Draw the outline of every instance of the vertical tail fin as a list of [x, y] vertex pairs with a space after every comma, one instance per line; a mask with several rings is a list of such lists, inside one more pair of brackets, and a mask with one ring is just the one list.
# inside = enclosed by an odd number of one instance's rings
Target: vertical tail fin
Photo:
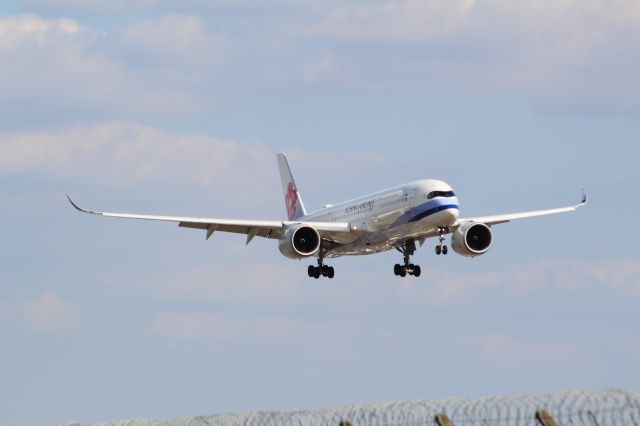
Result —
[[286, 157], [284, 153], [278, 153], [277, 158], [283, 191], [285, 199], [285, 203], [287, 210], [288, 220], [295, 220], [299, 219], [307, 214], [303, 204], [301, 196], [293, 179]]

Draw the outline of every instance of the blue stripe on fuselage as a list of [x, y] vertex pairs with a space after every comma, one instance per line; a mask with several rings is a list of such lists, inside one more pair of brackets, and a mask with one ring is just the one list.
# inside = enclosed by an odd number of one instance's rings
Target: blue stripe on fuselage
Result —
[[393, 226], [396, 226], [418, 221], [438, 212], [450, 209], [458, 209], [457, 198], [452, 197], [450, 198], [441, 198], [432, 200], [414, 207], [410, 209], [397, 219]]

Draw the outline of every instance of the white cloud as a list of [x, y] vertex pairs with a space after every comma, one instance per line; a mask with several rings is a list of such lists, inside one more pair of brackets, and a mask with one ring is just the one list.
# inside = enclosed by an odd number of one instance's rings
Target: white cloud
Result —
[[[113, 121], [70, 127], [48, 132], [34, 132], [0, 133], [0, 173], [44, 181], [56, 188], [45, 205], [67, 206], [64, 197], [65, 192], [85, 207], [103, 210], [127, 210], [160, 214], [271, 219], [284, 218], [284, 205], [274, 151], [260, 143], [238, 143], [198, 134], [181, 134], [127, 121]], [[341, 201], [334, 198], [313, 198], [315, 192], [336, 198], [336, 193], [325, 189], [339, 184], [352, 173], [357, 173], [364, 181], [375, 172], [370, 163], [374, 157], [366, 155], [344, 155], [326, 152], [316, 153], [293, 149], [287, 152], [292, 169], [303, 191], [307, 207], [311, 212], [323, 203]], [[18, 202], [11, 204], [16, 209], [24, 208], [24, 203], [32, 203], [40, 209], [44, 203], [42, 199], [35, 200], [32, 193], [23, 193]], [[189, 286], [207, 288], [206, 273], [202, 273], [204, 279], [192, 281]], [[317, 164], [334, 164], [336, 172], [329, 175]], [[269, 266], [266, 277], [283, 276], [282, 271]], [[97, 197], [97, 188], [118, 193]], [[273, 287], [286, 286], [284, 282], [273, 282]], [[256, 294], [264, 294], [264, 288], [254, 288]], [[256, 282], [263, 281], [263, 277], [256, 274]], [[239, 278], [231, 276], [229, 281], [234, 282]], [[151, 208], [149, 202], [160, 203]], [[236, 289], [231, 288], [229, 294], [235, 294]], [[237, 248], [245, 248], [241, 241]]]
[[263, 170], [272, 174], [274, 161], [272, 151], [261, 145], [241, 145], [201, 135], [182, 135], [135, 123], [119, 121], [75, 126], [53, 133], [21, 133], [0, 135], [0, 171], [4, 172], [63, 177], [74, 177], [117, 184], [170, 183], [210, 186], [214, 183], [228, 185], [227, 178], [240, 179], [246, 183]]
[[[356, 77], [346, 80], [336, 73], [332, 78], [334, 83], [343, 85], [359, 81], [358, 87], [399, 88], [424, 88], [434, 90], [502, 90], [523, 92], [532, 97], [538, 105], [555, 105], [564, 107], [626, 110], [640, 105], [640, 90], [635, 82], [640, 66], [640, 8], [637, 1], [575, 0], [520, 2], [501, 0], [476, 1], [389, 0], [382, 2], [349, 3], [333, 8], [325, 8], [314, 17], [307, 17], [308, 23], [299, 26], [293, 33], [315, 39], [343, 42], [335, 50], [332, 64], [338, 63]], [[354, 53], [354, 49], [340, 49], [354, 43], [364, 43], [372, 54]]]
[[41, 45], [49, 38], [80, 34], [81, 28], [76, 21], [69, 19], [44, 19], [31, 15], [20, 15], [0, 19], [0, 52], [14, 49], [23, 43], [34, 42]]
[[[249, 87], [310, 85], [346, 87], [369, 91], [385, 89], [464, 91], [474, 90], [524, 93], [541, 106], [632, 110], [640, 105], [640, 88], [635, 82], [640, 66], [640, 8], [634, 0], [575, 0], [519, 2], [500, 0], [403, 0], [295, 3], [287, 1], [267, 2], [261, 15], [246, 5], [142, 1], [132, 6], [133, 10], [154, 10], [158, 16], [104, 33], [81, 27], [77, 21], [46, 19], [30, 15], [0, 19], [0, 66], [3, 70], [0, 93], [4, 101], [1, 107], [13, 114], [7, 121], [26, 120], [25, 109], [32, 120], [42, 116], [54, 121], [70, 115], [93, 118], [120, 117], [181, 120], [207, 117]], [[86, 3], [70, 0], [61, 3], [33, 0], [35, 6], [73, 11], [77, 8], [120, 9], [126, 16], [127, 10], [120, 1]], [[247, 29], [243, 17], [253, 14], [260, 17], [258, 28]], [[232, 22], [227, 25], [218, 24], [222, 9]], [[281, 12], [266, 13], [270, 4]], [[215, 27], [226, 28], [224, 33], [210, 30]]]
[[[47, 132], [32, 132], [0, 133], [0, 173], [37, 176], [65, 184], [67, 192], [79, 186], [99, 184], [114, 188], [128, 188], [160, 185], [168, 189], [178, 188], [200, 194], [204, 187], [208, 198], [212, 193], [231, 208], [237, 203], [254, 208], [264, 203], [280, 207], [281, 191], [275, 159], [275, 151], [260, 143], [239, 143], [203, 135], [177, 133], [128, 121], [111, 121], [84, 125], [78, 125]], [[308, 177], [297, 182], [309, 193], [321, 190], [325, 193], [327, 185], [338, 184], [351, 173], [357, 173], [364, 180], [376, 171], [370, 165], [383, 162], [382, 158], [371, 155], [344, 155], [327, 152], [309, 152], [295, 148], [286, 152], [295, 175]], [[337, 172], [329, 175], [317, 164], [333, 164]], [[337, 200], [321, 199], [317, 204]], [[313, 203], [307, 203], [310, 210], [315, 208]]]
[[52, 292], [46, 292], [35, 300], [26, 304], [24, 308], [24, 316], [26, 324], [30, 330], [38, 333], [47, 334], [57, 334], [66, 332], [78, 326], [78, 319], [76, 307], [63, 299], [58, 295]]
[[362, 41], [385, 41], [404, 42], [431, 41], [455, 32], [462, 25], [475, 0], [453, 0], [449, 1], [429, 0], [393, 0], [382, 2], [374, 2], [352, 5], [348, 5], [332, 9], [315, 24], [299, 29], [302, 34], [312, 35], [332, 38]]
[[215, 66], [220, 66], [223, 58], [227, 54], [228, 42], [225, 37], [209, 32], [204, 21], [194, 16], [173, 14], [137, 23], [118, 32], [117, 37], [118, 41], [117, 48], [120, 52], [130, 56], [135, 63], [143, 63], [145, 68], [158, 63], [171, 68], [187, 68], [193, 71], [199, 68], [209, 68]]
[[226, 46], [222, 37], [209, 33], [197, 18], [180, 15], [172, 15], [133, 25], [120, 31], [104, 33], [83, 28], [74, 20], [52, 20], [30, 15], [0, 18], [0, 67], [4, 71], [0, 83], [0, 96], [3, 100], [4, 120], [33, 122], [39, 120], [70, 121], [70, 117], [116, 117], [127, 116], [172, 118], [197, 117], [212, 111], [216, 102], [214, 77]]
[[553, 51], [558, 45], [571, 50], [584, 48], [606, 36], [608, 31], [625, 29], [640, 33], [640, 8], [635, 0], [608, 1], [604, 0], [573, 0], [522, 2], [514, 2], [507, 0], [490, 0], [486, 1], [464, 0], [445, 1], [433, 0], [387, 0], [368, 2], [348, 2], [336, 7], [325, 7], [316, 17], [316, 23], [298, 28], [304, 34], [346, 40], [421, 43], [463, 36], [472, 36], [481, 40], [466, 40], [474, 44], [499, 33], [512, 35], [503, 45], [507, 46], [515, 41], [532, 43], [543, 47], [542, 42], [557, 41], [545, 47]]

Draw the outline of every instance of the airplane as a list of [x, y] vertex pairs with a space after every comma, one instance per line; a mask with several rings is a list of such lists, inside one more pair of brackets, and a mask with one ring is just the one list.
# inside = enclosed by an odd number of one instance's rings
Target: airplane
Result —
[[434, 252], [438, 255], [446, 255], [449, 250], [445, 242], [447, 235], [451, 234], [451, 247], [457, 254], [467, 257], [475, 257], [486, 253], [492, 247], [493, 237], [491, 226], [522, 219], [570, 212], [587, 205], [587, 195], [583, 189], [581, 202], [574, 206], [543, 210], [468, 218], [459, 218], [460, 209], [458, 200], [451, 186], [441, 180], [429, 179], [414, 181], [334, 205], [328, 205], [313, 213], [306, 213], [301, 194], [294, 180], [285, 153], [277, 153], [277, 157], [288, 220], [253, 220], [160, 216], [139, 214], [98, 212], [81, 208], [67, 195], [69, 202], [80, 212], [110, 217], [175, 222], [181, 227], [205, 230], [207, 240], [216, 232], [226, 232], [246, 234], [246, 246], [257, 236], [277, 240], [279, 251], [288, 258], [299, 260], [313, 257], [317, 257], [317, 265], [308, 265], [308, 276], [317, 279], [321, 276], [331, 278], [335, 276], [334, 268], [325, 264], [324, 259], [348, 255], [366, 255], [396, 249], [403, 255], [403, 263], [394, 264], [394, 274], [400, 277], [421, 275], [421, 267], [410, 262], [415, 253], [418, 245], [422, 246], [428, 238], [439, 238]]

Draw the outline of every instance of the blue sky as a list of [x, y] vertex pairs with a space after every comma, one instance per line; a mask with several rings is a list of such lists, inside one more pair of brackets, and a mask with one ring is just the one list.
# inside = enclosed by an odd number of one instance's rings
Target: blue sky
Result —
[[[640, 372], [640, 264], [636, 231], [640, 116], [640, 9], [635, 1], [576, 0], [523, 2], [457, 0], [313, 1], [135, 1], [17, 0], [0, 7], [0, 223], [0, 424], [32, 425], [131, 418], [158, 418], [267, 409], [297, 409], [407, 399], [551, 392], [575, 387], [636, 389]], [[421, 279], [396, 279], [391, 271], [399, 253], [335, 259], [336, 280], [313, 281], [306, 278], [307, 263], [282, 258], [274, 241], [256, 239], [246, 248], [240, 236], [218, 234], [206, 242], [203, 233], [174, 226], [78, 215], [65, 201], [67, 192], [89, 208], [163, 214], [270, 219], [285, 217], [274, 153], [286, 151], [308, 210], [413, 179], [440, 178], [454, 186], [466, 217], [575, 204], [583, 187], [590, 191], [591, 205], [577, 213], [496, 226], [493, 249], [481, 258], [436, 257], [430, 242], [414, 258], [424, 268]]]

